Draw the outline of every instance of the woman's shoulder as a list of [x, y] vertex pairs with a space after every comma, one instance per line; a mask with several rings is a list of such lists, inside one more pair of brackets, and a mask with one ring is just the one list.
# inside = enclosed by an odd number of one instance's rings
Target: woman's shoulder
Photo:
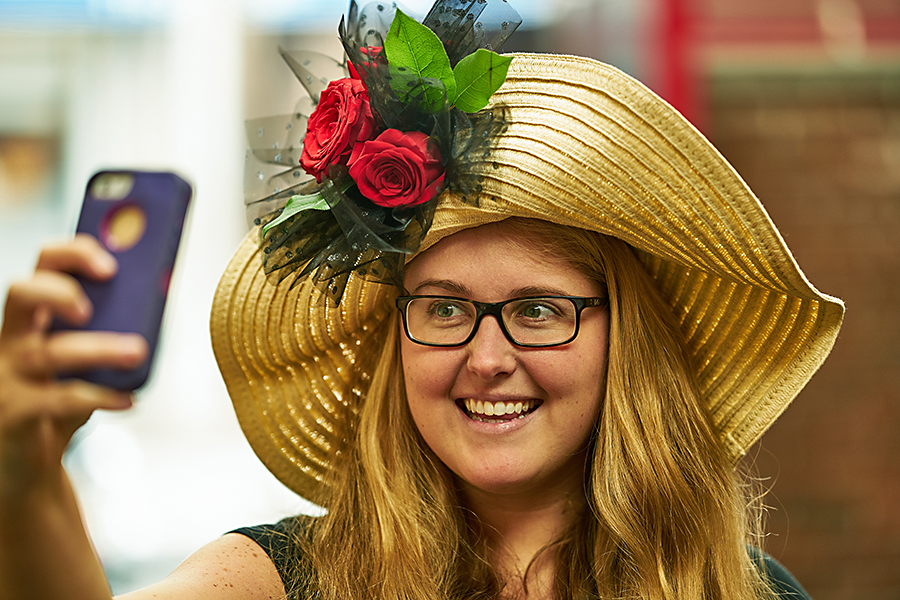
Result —
[[254, 540], [242, 535], [225, 535], [203, 547], [189, 557], [164, 580], [147, 588], [118, 597], [117, 600], [270, 600], [284, 597], [284, 588], [273, 562]]

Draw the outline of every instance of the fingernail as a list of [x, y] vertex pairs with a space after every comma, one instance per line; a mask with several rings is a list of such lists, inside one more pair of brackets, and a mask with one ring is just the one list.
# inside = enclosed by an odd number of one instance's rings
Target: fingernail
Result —
[[102, 276], [109, 276], [116, 273], [118, 265], [116, 259], [111, 255], [107, 253], [98, 254], [95, 264], [98, 274]]
[[121, 338], [119, 342], [120, 353], [124, 355], [134, 356], [143, 355], [146, 350], [147, 345], [145, 340], [141, 336], [130, 335]]
[[133, 395], [130, 393], [123, 393], [121, 394], [117, 394], [113, 399], [113, 407], [123, 409], [130, 408], [133, 404]]
[[82, 297], [84, 298], [79, 299], [76, 309], [79, 317], [85, 321], [89, 319], [92, 313], [93, 308], [91, 302], [87, 297]]

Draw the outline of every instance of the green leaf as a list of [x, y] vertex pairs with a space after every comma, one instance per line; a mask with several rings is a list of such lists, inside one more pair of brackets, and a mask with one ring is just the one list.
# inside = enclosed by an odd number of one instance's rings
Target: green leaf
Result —
[[505, 80], [512, 57], [505, 57], [491, 51], [482, 48], [460, 60], [454, 71], [458, 88], [458, 95], [455, 100], [455, 107], [467, 113], [474, 113], [487, 106], [490, 98], [499, 88]]
[[391, 65], [390, 69], [391, 77], [391, 86], [400, 101], [406, 104], [414, 100], [419, 100], [419, 110], [432, 113], [440, 113], [451, 107], [451, 101], [448, 95], [443, 81], [433, 78], [422, 78], [412, 73], [407, 69], [400, 71]]
[[307, 210], [329, 210], [330, 208], [321, 193], [307, 195], [296, 195], [291, 197], [278, 217], [264, 226], [262, 231], [264, 235], [270, 230], [300, 212]]
[[[410, 79], [436, 79], [442, 81], [448, 99], [455, 99], [457, 85], [455, 76], [442, 42], [432, 30], [406, 15], [398, 9], [384, 42], [384, 52], [392, 73], [391, 87], [401, 100], [407, 99], [411, 87], [420, 92], [422, 87], [410, 84]], [[428, 86], [424, 99], [427, 106], [440, 105], [444, 93], [439, 86]]]

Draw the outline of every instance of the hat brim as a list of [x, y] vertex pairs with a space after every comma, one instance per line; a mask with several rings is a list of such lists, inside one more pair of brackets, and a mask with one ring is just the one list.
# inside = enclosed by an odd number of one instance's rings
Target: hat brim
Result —
[[[845, 311], [841, 301], [818, 292], [804, 276], [763, 207], [736, 172], [702, 134], [653, 92], [621, 71], [591, 59], [543, 54], [514, 56], [506, 81], [491, 101], [508, 109], [508, 130], [496, 139], [489, 157], [480, 166], [483, 189], [476, 204], [445, 192], [421, 250], [460, 230], [511, 217], [537, 218], [619, 237], [634, 247], [679, 321], [695, 366], [702, 397], [727, 453], [735, 463], [787, 407], [826, 358], [834, 343]], [[293, 275], [276, 286], [265, 282], [255, 236], [251, 231], [232, 260], [217, 291], [213, 305], [211, 327], [214, 350], [244, 432], [259, 457], [281, 481], [311, 501], [320, 500], [333, 453], [358, 402], [363, 399], [360, 353], [378, 353], [365, 345], [375, 327], [389, 315], [394, 289], [352, 276], [340, 308], [329, 307], [308, 280], [295, 284]]]

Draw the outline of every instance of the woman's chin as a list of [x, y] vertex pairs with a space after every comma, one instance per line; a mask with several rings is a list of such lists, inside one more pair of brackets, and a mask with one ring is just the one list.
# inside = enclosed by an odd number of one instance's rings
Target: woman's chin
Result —
[[516, 465], [512, 462], [499, 460], [493, 464], [482, 464], [475, 467], [458, 469], [454, 472], [464, 491], [471, 494], [512, 498], [519, 496], [534, 501], [545, 495], [555, 496], [581, 490], [582, 484], [582, 477], [570, 477], [567, 473], [578, 473], [582, 470], [575, 466], [564, 475], [561, 470], [553, 474], [545, 473], [531, 465], [525, 464]]

